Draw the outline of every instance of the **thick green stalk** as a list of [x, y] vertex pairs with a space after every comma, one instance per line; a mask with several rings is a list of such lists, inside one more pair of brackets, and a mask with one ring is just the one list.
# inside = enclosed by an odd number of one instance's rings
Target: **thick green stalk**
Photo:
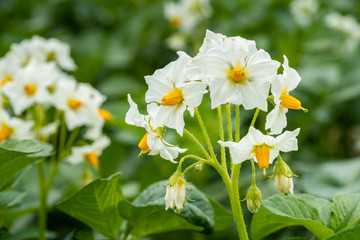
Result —
[[45, 180], [44, 165], [44, 161], [40, 161], [37, 165], [38, 169], [39, 193], [39, 198], [38, 219], [38, 236], [39, 240], [46, 240], [46, 233], [47, 225], [46, 227], [47, 221], [47, 203], [46, 205], [47, 200], [46, 185]]
[[[221, 106], [218, 106], [217, 109], [218, 113], [218, 117], [219, 131], [220, 141], [224, 141], [224, 132], [222, 116]], [[226, 158], [225, 151], [225, 147], [221, 145], [220, 144], [221, 150], [221, 157], [222, 167], [226, 169], [227, 169]]]
[[240, 141], [240, 110], [239, 105], [236, 105], [236, 128], [235, 141], [238, 142]]
[[229, 141], [233, 141], [232, 129], [231, 114], [231, 104], [229, 103], [227, 103], [227, 115], [228, 127], [228, 131]]

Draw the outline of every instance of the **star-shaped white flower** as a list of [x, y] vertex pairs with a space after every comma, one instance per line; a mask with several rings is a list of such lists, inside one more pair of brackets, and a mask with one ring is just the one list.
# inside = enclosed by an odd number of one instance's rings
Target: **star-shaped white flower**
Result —
[[177, 158], [178, 154], [186, 151], [188, 149], [182, 149], [178, 147], [172, 145], [168, 143], [163, 139], [164, 127], [159, 124], [156, 124], [155, 119], [148, 115], [143, 115], [139, 113], [137, 106], [132, 100], [130, 95], [128, 95], [128, 99], [130, 106], [130, 108], [126, 115], [125, 122], [128, 124], [144, 128], [147, 132], [139, 143], [139, 147], [141, 150], [141, 154], [149, 153], [149, 155], [155, 155], [159, 154], [163, 158], [170, 161], [175, 162], [174, 159]]
[[234, 164], [238, 164], [246, 160], [253, 158], [258, 164], [260, 169], [267, 169], [268, 167], [278, 155], [280, 151], [283, 152], [295, 151], [298, 149], [296, 136], [297, 137], [301, 128], [299, 128], [293, 131], [287, 131], [280, 135], [275, 138], [275, 137], [263, 134], [258, 130], [250, 126], [248, 134], [237, 143], [228, 141], [226, 142], [218, 141], [221, 145], [225, 147], [229, 147], [232, 158]]
[[301, 110], [308, 111], [301, 106], [301, 102], [295, 98], [289, 95], [290, 91], [294, 90], [300, 82], [301, 78], [295, 69], [289, 67], [288, 60], [284, 54], [284, 62], [283, 66], [284, 70], [282, 75], [278, 75], [272, 83], [271, 89], [274, 99], [275, 106], [273, 110], [267, 115], [266, 120], [265, 129], [271, 129], [271, 134], [280, 134], [287, 124], [286, 115], [288, 109]]
[[32, 130], [34, 123], [33, 121], [25, 121], [21, 119], [14, 117], [10, 117], [8, 113], [4, 110], [0, 108], [0, 143], [5, 141], [9, 139], [23, 140], [24, 139], [33, 139], [34, 137]]
[[271, 80], [276, 76], [277, 70], [280, 64], [276, 61], [272, 60], [269, 54], [261, 49], [257, 51], [254, 41], [250, 41], [240, 37], [232, 37], [228, 38], [222, 34], [214, 34], [208, 30], [199, 54], [195, 57], [193, 61], [201, 70], [202, 74], [202, 79], [207, 79], [209, 83], [210, 96], [211, 100], [211, 107], [214, 108], [222, 104], [231, 103], [239, 105], [243, 105], [246, 110], [257, 108], [267, 112], [267, 99]]
[[199, 81], [192, 81], [193, 77], [187, 74], [187, 65], [191, 63], [191, 58], [183, 52], [179, 52], [179, 58], [175, 61], [169, 64], [162, 69], [156, 70], [154, 74], [150, 76], [145, 76], [145, 80], [149, 87], [145, 99], [149, 104], [147, 109], [150, 115], [154, 117], [156, 123], [175, 129], [181, 136], [183, 133], [183, 129], [185, 125], [183, 114], [187, 108], [192, 116], [195, 108], [200, 104], [207, 85], [206, 83]]

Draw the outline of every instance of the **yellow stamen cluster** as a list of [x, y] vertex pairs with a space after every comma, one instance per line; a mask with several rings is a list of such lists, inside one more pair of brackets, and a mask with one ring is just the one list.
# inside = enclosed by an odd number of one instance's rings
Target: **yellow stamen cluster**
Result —
[[270, 152], [268, 147], [264, 144], [257, 147], [255, 151], [255, 155], [258, 162], [258, 165], [260, 169], [267, 169], [269, 165], [269, 156]]
[[281, 102], [280, 104], [284, 107], [289, 109], [298, 110], [302, 109], [300, 101], [294, 97], [289, 95], [290, 94], [282, 94], [280, 98]]
[[175, 91], [171, 92], [165, 96], [161, 99], [162, 103], [161, 104], [165, 106], [173, 106], [178, 104], [183, 101], [182, 93], [181, 89], [177, 88], [176, 87]]
[[32, 84], [27, 84], [26, 86], [25, 84], [24, 90], [27, 95], [30, 96], [34, 95], [37, 89], [36, 85]]
[[170, 20], [170, 26], [175, 28], [180, 26], [181, 22], [182, 22], [182, 18], [179, 16], [173, 16]]
[[56, 60], [57, 56], [56, 58], [56, 53], [52, 52], [47, 52], [47, 60], [48, 62]]
[[106, 121], [112, 119], [112, 116], [110, 112], [104, 109], [99, 109], [98, 112], [101, 117]]
[[0, 136], [0, 142], [6, 141], [11, 136], [13, 132], [13, 129], [8, 126], [4, 123], [1, 125]]
[[247, 76], [245, 70], [239, 67], [235, 68], [234, 68], [230, 74], [230, 78], [235, 81], [238, 82], [246, 80]]
[[3, 86], [8, 82], [12, 80], [12, 77], [9, 75], [5, 75], [1, 82], [0, 81], [0, 86]]
[[85, 155], [86, 159], [89, 163], [91, 166], [96, 167], [99, 165], [99, 161], [98, 156], [95, 152], [90, 152], [92, 153], [89, 153]]
[[83, 102], [79, 100], [71, 98], [71, 99], [68, 100], [68, 105], [72, 110], [76, 110], [82, 106], [83, 104]]
[[150, 149], [147, 143], [147, 138], [149, 134], [149, 132], [147, 132], [141, 140], [138, 145], [138, 146], [141, 150], [141, 154], [145, 154], [149, 152], [150, 150]]

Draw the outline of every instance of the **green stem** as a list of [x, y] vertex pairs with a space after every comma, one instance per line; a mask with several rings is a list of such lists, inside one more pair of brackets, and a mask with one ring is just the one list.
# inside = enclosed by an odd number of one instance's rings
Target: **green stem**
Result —
[[236, 105], [236, 128], [235, 141], [238, 142], [240, 141], [240, 110], [239, 105]]
[[211, 157], [202, 145], [194, 135], [186, 129], [184, 127], [184, 132], [193, 140], [196, 145], [198, 145], [198, 146], [206, 158], [211, 161], [212, 159]]
[[227, 115], [228, 127], [228, 131], [229, 141], [233, 141], [232, 129], [231, 114], [231, 107], [230, 103], [227, 103]]
[[[220, 137], [220, 141], [224, 141], [224, 132], [222, 116], [221, 106], [219, 106], [217, 107], [218, 115], [219, 133]], [[226, 158], [225, 151], [225, 147], [221, 145], [220, 144], [221, 150], [221, 157], [222, 167], [225, 169], [227, 169]]]
[[251, 159], [252, 171], [252, 183], [254, 186], [256, 181], [255, 166], [254, 161], [255, 160]]
[[251, 126], [254, 127], [255, 123], [259, 113], [260, 109], [258, 108], [257, 108], [254, 114], [253, 118], [251, 122]]
[[47, 208], [46, 204], [47, 200], [47, 195], [45, 179], [44, 166], [44, 161], [42, 160], [37, 164], [38, 170], [39, 190], [39, 199], [38, 220], [38, 228], [39, 234], [38, 236], [39, 240], [46, 240], [46, 236], [47, 212]]
[[205, 141], [210, 152], [211, 157], [215, 163], [216, 161], [217, 163], [217, 159], [214, 151], [209, 137], [207, 133], [206, 129], [199, 112], [197, 108], [195, 106], [195, 113], [196, 115], [201, 128]]

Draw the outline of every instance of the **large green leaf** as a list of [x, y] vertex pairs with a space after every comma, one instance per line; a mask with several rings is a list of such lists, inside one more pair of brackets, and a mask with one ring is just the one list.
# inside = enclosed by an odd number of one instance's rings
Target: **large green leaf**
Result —
[[[165, 203], [164, 199], [166, 192], [166, 188], [164, 187], [167, 183], [167, 180], [152, 184], [146, 189], [131, 203], [124, 201], [119, 204], [119, 209], [120, 215], [128, 221], [127, 228], [127, 232], [134, 238], [145, 236], [151, 234], [159, 233], [178, 230], [189, 230], [209, 232], [215, 230], [224, 230], [232, 221], [232, 214], [215, 201], [205, 195], [195, 187], [191, 185], [187, 186], [188, 201], [187, 202], [184, 209], [178, 214], [171, 210], [165, 211]], [[217, 223], [214, 221], [220, 221]]]
[[120, 173], [113, 175], [106, 179], [98, 179], [89, 184], [82, 189], [73, 197], [57, 205], [58, 209], [75, 218], [81, 221], [100, 233], [110, 238], [116, 238], [116, 233], [120, 228], [122, 220], [118, 213], [117, 208], [120, 201], [123, 200], [123, 194], [119, 183]]
[[251, 225], [251, 233], [253, 239], [260, 239], [282, 228], [290, 226], [299, 225], [303, 226], [313, 233], [318, 239], [324, 239], [335, 233], [331, 228], [330, 230], [331, 204], [329, 201], [311, 196], [312, 195], [300, 194], [302, 195], [290, 196], [276, 195], [266, 200], [264, 205], [253, 217]]
[[357, 225], [353, 227], [339, 232], [334, 235], [333, 235], [326, 239], [327, 240], [352, 240], [359, 239], [360, 233], [360, 225]]
[[21, 202], [25, 196], [25, 193], [21, 193], [16, 191], [2, 191], [4, 192], [0, 192], [0, 212], [4, 209], [15, 205]]
[[334, 198], [333, 206], [332, 207], [333, 215], [331, 220], [332, 224], [332, 228], [336, 231], [337, 231], [351, 227], [360, 222], [360, 194], [343, 194], [341, 195], [336, 195]]
[[14, 176], [14, 175], [27, 166], [42, 158], [50, 155], [51, 149], [47, 145], [41, 144], [35, 141], [29, 140], [24, 140], [20, 141], [8, 141], [1, 145], [0, 150], [0, 189], [4, 187]]

